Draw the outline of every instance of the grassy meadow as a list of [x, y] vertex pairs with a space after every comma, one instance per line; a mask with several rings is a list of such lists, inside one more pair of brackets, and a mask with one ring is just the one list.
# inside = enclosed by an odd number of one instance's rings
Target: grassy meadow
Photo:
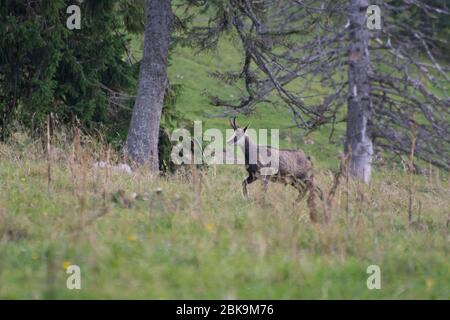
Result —
[[[245, 172], [242, 166], [215, 166], [192, 172], [192, 168], [185, 168], [170, 176], [156, 177], [143, 168], [131, 174], [94, 167], [95, 160], [105, 159], [106, 150], [100, 145], [84, 136], [82, 149], [68, 144], [57, 152], [51, 164], [51, 182], [48, 186], [48, 164], [41, 144], [16, 133], [14, 140], [0, 146], [0, 298], [117, 299], [198, 299], [267, 299], [337, 299], [341, 298], [358, 299], [448, 299], [450, 291], [450, 234], [446, 224], [450, 208], [449, 181], [439, 176], [437, 171], [430, 176], [414, 176], [412, 223], [408, 223], [408, 202], [411, 183], [408, 173], [388, 168], [377, 171], [371, 185], [362, 185], [352, 181], [341, 183], [330, 211], [331, 217], [328, 225], [310, 223], [305, 200], [297, 206], [292, 205], [296, 194], [292, 188], [272, 183], [266, 196], [259, 181], [249, 186], [251, 201], [243, 200], [240, 187]], [[81, 268], [81, 290], [68, 290], [66, 268], [73, 263]], [[369, 290], [366, 285], [368, 265], [378, 265], [381, 270], [381, 290]], [[331, 171], [318, 168], [317, 181], [324, 191], [328, 190], [332, 180]], [[116, 157], [111, 154], [110, 161], [115, 163]]]
[[[32, 140], [25, 134], [18, 132], [9, 141], [0, 144], [0, 299], [90, 299], [354, 299], [450, 299], [450, 232], [447, 225], [450, 211], [450, 182], [447, 176], [432, 168], [427, 175], [410, 177], [406, 171], [390, 163], [375, 169], [372, 181], [368, 186], [342, 179], [329, 212], [331, 216], [328, 225], [311, 223], [305, 200], [294, 207], [295, 189], [272, 183], [264, 196], [260, 182], [249, 185], [250, 201], [243, 200], [240, 181], [247, 175], [242, 165], [214, 166], [193, 172], [191, 167], [181, 168], [177, 173], [158, 178], [144, 168], [130, 174], [95, 167], [94, 162], [108, 159], [105, 145], [85, 136], [81, 149], [69, 139], [60, 139], [50, 170], [52, 180], [48, 185], [48, 162], [42, 142]], [[192, 120], [202, 120], [204, 128], [228, 128], [228, 119], [215, 117], [222, 109], [210, 106], [206, 92], [228, 99], [239, 96], [240, 91], [208, 76], [216, 70], [239, 70], [241, 63], [239, 52], [231, 40], [224, 40], [216, 52], [196, 53], [188, 48], [175, 47], [171, 59], [169, 73], [171, 82], [184, 86], [175, 108]], [[302, 148], [315, 159], [317, 183], [325, 192], [329, 190], [333, 179], [331, 169], [337, 169], [345, 128], [343, 124], [337, 125], [333, 143], [328, 140], [329, 128], [324, 127], [305, 138], [293, 125], [289, 112], [273, 98], [274, 103], [262, 103], [251, 115], [237, 118], [242, 124], [250, 121], [252, 128], [280, 128], [280, 147]], [[73, 263], [81, 268], [81, 290], [68, 290], [66, 268]], [[370, 264], [381, 268], [381, 290], [369, 290], [366, 284]], [[412, 200], [412, 222], [407, 222], [410, 196]], [[120, 162], [118, 155], [111, 154], [110, 163]], [[135, 44], [136, 58], [140, 53], [139, 46]]]

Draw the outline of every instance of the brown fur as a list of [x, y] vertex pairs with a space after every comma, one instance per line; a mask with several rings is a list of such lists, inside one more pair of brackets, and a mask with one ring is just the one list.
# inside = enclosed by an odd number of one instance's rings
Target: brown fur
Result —
[[[281, 183], [292, 186], [298, 190], [299, 194], [296, 200], [296, 204], [303, 199], [305, 195], [309, 192], [307, 203], [310, 210], [310, 217], [312, 221], [319, 222], [319, 215], [317, 205], [317, 196], [323, 199], [322, 191], [314, 184], [314, 172], [312, 163], [310, 157], [306, 156], [302, 150], [276, 149], [269, 146], [264, 146], [256, 145], [250, 140], [248, 136], [244, 136], [245, 140], [245, 145], [244, 149], [246, 168], [248, 176], [242, 183], [243, 195], [248, 198], [247, 185], [259, 179], [263, 181], [265, 191], [267, 189], [269, 181]], [[274, 152], [279, 152], [279, 164], [277, 173], [269, 176], [261, 174], [261, 169], [265, 167], [270, 167], [270, 163], [263, 165], [264, 161], [260, 161], [259, 156], [266, 154], [270, 157]], [[232, 119], [230, 122], [236, 134], [242, 137], [245, 132], [246, 128], [242, 129], [235, 123], [235, 119]], [[256, 164], [251, 164], [249, 160], [249, 150], [258, 150], [258, 160]]]

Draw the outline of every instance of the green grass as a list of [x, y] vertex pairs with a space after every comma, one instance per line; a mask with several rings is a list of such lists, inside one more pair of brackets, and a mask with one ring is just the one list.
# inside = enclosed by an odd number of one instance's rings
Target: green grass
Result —
[[[177, 46], [172, 51], [169, 70], [169, 78], [172, 84], [182, 84], [183, 90], [176, 103], [176, 108], [189, 120], [202, 120], [203, 129], [216, 128], [221, 130], [230, 129], [228, 117], [213, 117], [224, 113], [225, 109], [220, 107], [212, 106], [208, 94], [218, 96], [223, 99], [236, 99], [241, 96], [245, 96], [245, 92], [233, 86], [225, 84], [221, 81], [209, 75], [216, 71], [234, 71], [239, 72], [242, 68], [242, 51], [237, 42], [230, 38], [222, 37], [216, 50], [207, 52], [202, 52], [186, 47]], [[285, 104], [280, 103], [275, 94], [270, 97], [271, 102], [265, 102], [259, 103], [252, 114], [238, 117], [238, 123], [245, 124], [250, 123], [252, 128], [280, 129], [280, 148], [303, 148], [307, 154], [313, 156], [318, 166], [325, 168], [335, 168], [338, 156], [342, 148], [345, 132], [345, 124], [341, 123], [336, 125], [333, 143], [330, 144], [328, 137], [332, 128], [329, 124], [308, 135], [307, 139], [312, 143], [304, 144], [304, 132], [295, 127], [290, 110]], [[136, 58], [140, 58], [142, 54], [142, 39], [134, 38], [132, 42], [133, 52]], [[322, 90], [318, 85], [313, 85], [314, 90]]]
[[[84, 165], [76, 165], [63, 158], [52, 167], [53, 181], [51, 192], [47, 193], [47, 167], [44, 156], [32, 144], [19, 152], [16, 147], [0, 144], [0, 287], [0, 299], [32, 298], [73, 299], [77, 298], [162, 299], [168, 298], [193, 299], [259, 298], [288, 299], [314, 298], [386, 299], [448, 299], [450, 290], [449, 232], [445, 225], [450, 205], [448, 181], [416, 176], [413, 225], [407, 223], [408, 177], [398, 172], [379, 171], [369, 186], [349, 183], [349, 209], [347, 213], [345, 184], [340, 186], [332, 210], [332, 218], [328, 226], [310, 223], [305, 201], [293, 208], [294, 190], [272, 183], [266, 198], [261, 193], [262, 187], [258, 182], [249, 187], [251, 201], [244, 201], [239, 187], [245, 171], [241, 166], [217, 166], [201, 172], [201, 192], [194, 192], [188, 169], [166, 178], [158, 178], [141, 169], [132, 177], [122, 173], [112, 173], [108, 182], [104, 182], [105, 171], [91, 167], [100, 151], [87, 148]], [[65, 266], [75, 264], [81, 267], [82, 290], [67, 290]], [[368, 290], [366, 268], [374, 264], [381, 267], [381, 290]], [[332, 178], [327, 171], [317, 171], [318, 184], [326, 191]], [[132, 193], [142, 195], [141, 200], [133, 200]], [[118, 195], [120, 189], [125, 190], [125, 198]], [[101, 217], [88, 222], [102, 212]]]
[[[91, 147], [88, 142], [84, 165], [72, 164], [69, 151], [52, 167], [53, 182], [51, 192], [47, 192], [47, 164], [38, 144], [25, 139], [9, 144], [0, 144], [0, 295], [2, 299], [32, 298], [81, 299], [95, 298], [144, 299], [225, 299], [229, 298], [256, 299], [342, 299], [402, 299], [450, 299], [449, 230], [445, 227], [449, 206], [450, 181], [434, 176], [417, 176], [412, 225], [408, 225], [408, 178], [404, 173], [386, 168], [375, 170], [373, 181], [367, 186], [350, 181], [348, 208], [345, 182], [339, 188], [331, 212], [331, 220], [328, 226], [310, 223], [305, 200], [295, 208], [292, 203], [297, 194], [288, 187], [272, 184], [266, 197], [262, 196], [259, 182], [249, 186], [251, 201], [242, 199], [240, 188], [245, 173], [242, 166], [217, 166], [202, 171], [201, 191], [196, 192], [192, 184], [190, 169], [182, 169], [175, 175], [159, 179], [143, 169], [131, 176], [114, 172], [106, 183], [105, 171], [93, 169], [93, 162], [104, 157], [103, 146]], [[190, 120], [204, 120], [204, 128], [228, 128], [228, 119], [208, 117], [223, 112], [221, 108], [211, 106], [205, 92], [225, 98], [239, 97], [240, 92], [207, 75], [216, 70], [239, 70], [241, 66], [240, 50], [228, 39], [224, 39], [216, 52], [196, 54], [189, 48], [174, 48], [168, 75], [172, 83], [182, 84], [184, 89], [175, 106]], [[316, 159], [318, 184], [327, 191], [332, 180], [327, 168], [336, 167], [345, 127], [340, 124], [336, 129], [335, 144], [328, 144], [329, 127], [325, 127], [307, 137], [315, 143], [305, 144], [301, 132], [293, 127], [288, 109], [276, 103], [261, 103], [252, 115], [237, 119], [242, 123], [250, 121], [253, 128], [280, 128], [281, 147], [300, 147]], [[65, 269], [70, 263], [81, 267], [82, 290], [67, 290]], [[368, 265], [378, 265], [381, 269], [381, 290], [369, 290], [366, 285]], [[133, 200], [133, 193], [141, 195], [141, 200]], [[139, 41], [134, 42], [139, 57]], [[124, 189], [125, 199], [119, 192]]]

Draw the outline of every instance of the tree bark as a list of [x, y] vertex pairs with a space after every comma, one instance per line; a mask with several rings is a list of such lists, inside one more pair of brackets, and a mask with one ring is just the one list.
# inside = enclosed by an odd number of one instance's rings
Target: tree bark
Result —
[[167, 70], [171, 23], [172, 19], [171, 0], [146, 0], [145, 7], [146, 19], [144, 37], [144, 48], [143, 57], [140, 64], [140, 72], [138, 88], [126, 145], [125, 149], [127, 154], [132, 160], [141, 165], [148, 164], [152, 170], [159, 171], [158, 145], [160, 121], [167, 82]]
[[345, 151], [350, 160], [350, 175], [367, 183], [370, 181], [373, 150], [370, 131], [371, 115], [370, 82], [369, 78], [370, 64], [368, 45], [370, 34], [366, 24], [366, 9], [369, 4], [367, 0], [352, 0], [349, 14], [350, 28], [349, 61], [348, 79], [349, 81], [348, 114]]

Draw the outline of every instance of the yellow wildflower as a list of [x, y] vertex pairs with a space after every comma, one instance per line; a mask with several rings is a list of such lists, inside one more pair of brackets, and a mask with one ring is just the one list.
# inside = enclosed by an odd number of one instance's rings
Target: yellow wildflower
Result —
[[434, 283], [434, 282], [433, 278], [429, 277], [427, 278], [426, 279], [426, 289], [429, 290], [433, 287]]
[[128, 240], [132, 242], [137, 241], [137, 237], [134, 235], [129, 235], [128, 238]]
[[210, 233], [212, 233], [214, 230], [215, 229], [214, 224], [210, 223], [207, 223], [205, 226], [206, 230]]
[[68, 268], [71, 264], [71, 262], [69, 261], [64, 261], [63, 263], [63, 267], [66, 271]]

